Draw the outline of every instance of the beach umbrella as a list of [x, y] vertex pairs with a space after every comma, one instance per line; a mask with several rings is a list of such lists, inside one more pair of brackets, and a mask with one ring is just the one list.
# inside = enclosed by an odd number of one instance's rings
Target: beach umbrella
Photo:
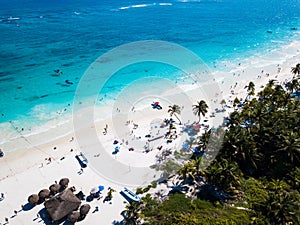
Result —
[[226, 124], [229, 124], [230, 122], [230, 120], [226, 119], [225, 118], [223, 122]]
[[200, 124], [195, 124], [194, 126], [193, 124], [193, 129], [197, 131], [199, 131], [200, 127], [201, 127]]
[[185, 149], [189, 149], [189, 147], [187, 143], [185, 143], [181, 146]]
[[101, 185], [97, 188], [99, 188], [99, 191], [103, 191], [104, 190], [104, 186]]
[[69, 183], [69, 179], [67, 178], [62, 178], [59, 182], [60, 185], [64, 188], [66, 188], [67, 187]]
[[80, 209], [80, 214], [84, 216], [86, 216], [88, 213], [90, 209], [91, 208], [89, 204], [85, 204], [81, 206]]
[[49, 191], [50, 190], [52, 194], [54, 194], [58, 193], [60, 189], [60, 185], [58, 184], [53, 184], [49, 187]]
[[97, 193], [98, 191], [99, 193], [99, 188], [97, 187], [95, 187], [91, 189], [90, 194], [92, 195]]
[[39, 198], [42, 199], [48, 198], [50, 195], [50, 190], [46, 189], [41, 190], [38, 194]]
[[36, 206], [39, 200], [39, 196], [35, 194], [33, 194], [28, 197], [28, 202], [33, 205], [35, 206], [35, 204]]
[[195, 147], [194, 150], [195, 152], [199, 152], [200, 150], [200, 148], [199, 147]]
[[78, 211], [74, 211], [68, 215], [68, 220], [72, 223], [78, 222], [77, 221], [80, 216], [80, 213]]

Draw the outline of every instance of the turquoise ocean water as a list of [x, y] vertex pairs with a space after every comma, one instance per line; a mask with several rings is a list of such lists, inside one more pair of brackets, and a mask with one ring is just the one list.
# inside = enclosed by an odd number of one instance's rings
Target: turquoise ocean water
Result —
[[[135, 41], [146, 40], [161, 40], [177, 43], [197, 53], [207, 65], [212, 68], [221, 61], [236, 61], [250, 56], [254, 54], [258, 55], [299, 38], [300, 6], [300, 0], [204, 0], [194, 1], [184, 0], [180, 1], [170, 0], [165, 1], [133, 0], [68, 0], [64, 1], [52, 0], [0, 0], [0, 111], [0, 124], [11, 120], [16, 121], [22, 126], [22, 122], [33, 123], [37, 125], [59, 116], [57, 112], [65, 109], [70, 112], [76, 86], [89, 65], [102, 54], [120, 45]], [[109, 97], [112, 93], [122, 89], [128, 82], [150, 74], [158, 74], [167, 78], [174, 75], [175, 69], [163, 65], [147, 63], [134, 65], [119, 72], [123, 74], [121, 83], [117, 73], [113, 80], [106, 85], [102, 92]], [[57, 68], [62, 72], [61, 76], [54, 72]], [[67, 84], [65, 80], [69, 80], [73, 84]]]

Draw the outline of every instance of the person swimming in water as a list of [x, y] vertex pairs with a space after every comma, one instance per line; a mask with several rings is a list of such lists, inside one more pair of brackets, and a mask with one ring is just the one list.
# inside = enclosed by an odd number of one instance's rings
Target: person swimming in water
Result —
[[54, 72], [58, 74], [63, 74], [61, 73], [63, 72], [58, 69], [54, 70]]
[[72, 84], [74, 83], [68, 80], [66, 80], [64, 81], [68, 84]]

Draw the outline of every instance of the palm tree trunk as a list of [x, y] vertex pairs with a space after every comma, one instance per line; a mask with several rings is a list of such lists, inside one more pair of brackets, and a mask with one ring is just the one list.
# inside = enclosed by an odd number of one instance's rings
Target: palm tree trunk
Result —
[[182, 123], [181, 121], [175, 113], [174, 114], [177, 119], [178, 119], [179, 123], [180, 126]]

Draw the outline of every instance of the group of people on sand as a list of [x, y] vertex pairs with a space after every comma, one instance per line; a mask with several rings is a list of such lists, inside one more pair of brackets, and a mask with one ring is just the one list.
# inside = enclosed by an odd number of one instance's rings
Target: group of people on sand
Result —
[[[10, 217], [11, 219], [17, 216], [19, 211], [20, 212], [23, 210], [24, 210], [24, 205], [21, 205], [21, 209], [18, 211], [16, 210], [13, 211], [14, 215]], [[5, 224], [3, 225], [8, 224], [9, 224], [9, 218], [5, 217], [4, 220], [5, 220]], [[1, 193], [1, 199], [2, 199], [6, 198], [4, 197], [4, 193]], [[1, 222], [0, 225], [2, 224]]]
[[[129, 143], [127, 139], [126, 142], [123, 138], [121, 143], [119, 143], [119, 141], [118, 140], [114, 140], [113, 145], [116, 145], [113, 153], [111, 154], [117, 154], [119, 152], [120, 148], [121, 147], [116, 144], [119, 144], [121, 145], [125, 143], [127, 146]], [[128, 148], [128, 151], [134, 151], [134, 149], [135, 148], [132, 147]]]

